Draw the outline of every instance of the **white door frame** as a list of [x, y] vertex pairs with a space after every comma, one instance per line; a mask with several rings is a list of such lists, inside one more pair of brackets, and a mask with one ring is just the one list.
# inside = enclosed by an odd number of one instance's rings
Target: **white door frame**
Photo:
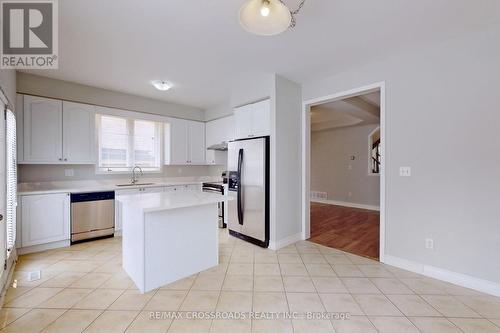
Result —
[[310, 146], [311, 142], [310, 138], [311, 134], [310, 113], [311, 107], [318, 105], [364, 94], [380, 90], [380, 120], [381, 142], [381, 156], [380, 191], [380, 262], [384, 262], [385, 253], [386, 197], [386, 183], [385, 179], [386, 163], [386, 121], [386, 102], [385, 81], [382, 81], [364, 86], [313, 99], [307, 100], [303, 102], [302, 122], [302, 215], [302, 238], [306, 239], [310, 238]]

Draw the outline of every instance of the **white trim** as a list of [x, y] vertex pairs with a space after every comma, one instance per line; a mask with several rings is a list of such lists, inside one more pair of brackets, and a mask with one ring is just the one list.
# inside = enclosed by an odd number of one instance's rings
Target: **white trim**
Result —
[[310, 109], [312, 106], [373, 92], [380, 90], [380, 121], [381, 143], [381, 155], [382, 153], [380, 180], [380, 262], [385, 262], [385, 244], [386, 206], [386, 185], [385, 174], [387, 157], [385, 153], [386, 143], [387, 139], [385, 131], [386, 113], [385, 86], [385, 81], [382, 81], [357, 88], [313, 99], [307, 100], [303, 102], [302, 122], [302, 210], [302, 239], [308, 239], [310, 236], [310, 210], [309, 206], [310, 200], [310, 133], [311, 129], [310, 122]]
[[380, 211], [380, 207], [378, 206], [362, 204], [350, 202], [339, 201], [335, 200], [323, 199], [311, 199], [310, 202], [313, 202], [326, 204], [340, 206], [356, 208], [370, 210], [376, 211]]
[[20, 248], [17, 249], [17, 254], [20, 255], [29, 254], [27, 253], [41, 252], [47, 250], [65, 247], [69, 247], [70, 245], [70, 240], [66, 240], [62, 241], [58, 241], [45, 244], [36, 245]]
[[7, 271], [4, 272], [1, 278], [1, 283], [2, 285], [0, 295], [0, 307], [3, 307], [7, 291], [11, 285], [13, 279], [15, 268], [17, 261], [17, 253], [15, 248], [13, 252], [9, 258], [10, 264], [9, 263], [7, 267], [8, 267]]
[[294, 243], [299, 241], [302, 240], [302, 232], [295, 234], [287, 237], [278, 241], [270, 241], [269, 246], [270, 249], [275, 251]]
[[416, 273], [467, 288], [495, 296], [500, 297], [500, 284], [498, 283], [478, 278], [444, 269], [436, 267], [389, 255], [385, 254], [385, 264], [396, 267]]

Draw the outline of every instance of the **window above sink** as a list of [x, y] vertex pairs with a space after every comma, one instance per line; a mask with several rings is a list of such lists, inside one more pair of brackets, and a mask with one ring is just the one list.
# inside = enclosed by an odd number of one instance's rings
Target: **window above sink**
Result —
[[146, 172], [162, 172], [161, 154], [162, 140], [162, 127], [160, 122], [110, 115], [96, 114], [98, 152], [98, 162], [97, 171], [100, 173], [129, 173], [134, 166], [139, 166]]

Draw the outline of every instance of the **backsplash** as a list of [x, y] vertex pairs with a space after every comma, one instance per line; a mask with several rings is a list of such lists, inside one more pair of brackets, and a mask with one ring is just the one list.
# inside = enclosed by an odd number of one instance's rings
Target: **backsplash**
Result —
[[[18, 182], [22, 183], [39, 182], [65, 181], [88, 180], [123, 179], [128, 175], [120, 174], [96, 174], [95, 165], [34, 165], [22, 164], [18, 166]], [[141, 178], [146, 179], [151, 178], [174, 177], [189, 177], [212, 176], [220, 176], [225, 167], [223, 166], [163, 166], [163, 173], [154, 173], [144, 174]], [[73, 170], [73, 176], [66, 176], [66, 170]]]

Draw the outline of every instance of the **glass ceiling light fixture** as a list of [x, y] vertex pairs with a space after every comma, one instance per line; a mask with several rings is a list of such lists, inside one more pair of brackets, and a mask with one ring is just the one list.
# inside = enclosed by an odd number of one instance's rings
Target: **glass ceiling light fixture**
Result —
[[162, 80], [155, 80], [150, 83], [155, 87], [155, 88], [161, 91], [166, 91], [172, 88], [172, 84], [166, 81]]
[[286, 6], [282, 0], [249, 0], [240, 8], [239, 18], [240, 24], [246, 31], [263, 36], [270, 36], [282, 33], [290, 28], [295, 27], [296, 23], [295, 17], [301, 10], [306, 0], [302, 0], [296, 10], [292, 11]]

